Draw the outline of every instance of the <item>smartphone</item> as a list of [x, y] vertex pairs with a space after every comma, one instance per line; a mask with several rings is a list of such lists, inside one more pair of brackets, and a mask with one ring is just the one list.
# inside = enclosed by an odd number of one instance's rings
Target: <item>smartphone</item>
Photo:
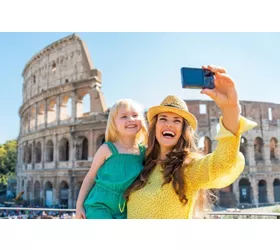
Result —
[[192, 68], [184, 67], [182, 68], [181, 69], [181, 73], [182, 87], [185, 88], [204, 89], [204, 88], [213, 89], [215, 88], [214, 79], [214, 72], [211, 71], [206, 69], [198, 68]]

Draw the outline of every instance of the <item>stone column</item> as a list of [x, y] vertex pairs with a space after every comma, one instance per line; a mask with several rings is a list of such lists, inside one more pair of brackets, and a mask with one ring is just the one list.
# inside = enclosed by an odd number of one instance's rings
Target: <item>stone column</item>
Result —
[[59, 185], [57, 177], [54, 177], [52, 182], [53, 184], [53, 205], [55, 205], [59, 204], [59, 188], [58, 184]]
[[71, 154], [69, 156], [69, 162], [72, 162], [72, 168], [75, 168], [76, 156], [76, 140], [73, 132], [72, 134], [71, 132], [70, 137], [70, 141], [69, 145], [71, 149]]
[[60, 124], [60, 120], [61, 106], [61, 99], [59, 94], [56, 99], [56, 124], [58, 125]]
[[268, 178], [267, 179], [267, 199], [268, 203], [272, 203], [271, 204], [275, 202], [274, 197], [273, 181], [273, 179], [274, 178], [270, 177]]
[[36, 168], [35, 167], [36, 157], [36, 146], [34, 138], [32, 141], [32, 156], [31, 161], [32, 169]]
[[47, 127], [48, 121], [48, 101], [46, 98], [44, 101], [44, 119], [45, 129]]
[[71, 122], [75, 122], [77, 117], [77, 101], [76, 92], [74, 89], [71, 94], [72, 102], [72, 111]]
[[28, 133], [29, 133], [31, 129], [30, 130], [31, 116], [31, 109], [29, 108], [27, 112], [28, 112]]
[[24, 181], [24, 185], [23, 190], [24, 191], [23, 196], [23, 198], [26, 202], [27, 198], [27, 185], [28, 181], [26, 180], [22, 180]]
[[251, 140], [247, 142], [247, 157], [248, 157], [247, 161], [249, 166], [254, 166], [256, 165], [254, 151], [254, 145], [253, 140], [252, 142]]
[[45, 139], [45, 137], [43, 137], [42, 140], [41, 156], [41, 165], [43, 170], [45, 167], [45, 161], [46, 147], [45, 142], [46, 144]]
[[40, 192], [40, 196], [42, 200], [41, 199], [42, 204], [40, 205], [44, 206], [45, 206], [46, 201], [45, 203], [46, 195], [44, 184], [44, 179], [41, 179], [40, 184], [41, 189]]
[[89, 135], [89, 150], [88, 157], [88, 161], [92, 161], [93, 160], [94, 152], [94, 147], [93, 149], [94, 141], [94, 135], [93, 130], [90, 130]]
[[55, 134], [54, 145], [54, 152], [53, 150], [54, 156], [54, 164], [55, 166], [53, 167], [57, 168], [58, 167], [59, 157], [59, 149], [58, 136], [59, 135]]
[[267, 166], [271, 166], [270, 153], [270, 145], [269, 141], [265, 141], [263, 147], [265, 165]]
[[35, 103], [35, 131], [37, 131], [38, 125], [38, 103]]
[[237, 180], [232, 184], [233, 186], [233, 192], [235, 196], [236, 200], [236, 205], [239, 206], [240, 202], [239, 186], [239, 185], [239, 179]]
[[258, 207], [259, 201], [258, 183], [258, 181], [254, 176], [251, 180], [252, 197], [252, 204], [256, 206], [257, 207]]
[[33, 206], [34, 202], [34, 181], [32, 177], [30, 181], [31, 181], [30, 184], [31, 182], [30, 191], [30, 202]]
[[69, 183], [68, 200], [68, 208], [74, 208], [75, 200], [75, 179], [73, 175], [73, 172], [71, 171], [69, 171]]

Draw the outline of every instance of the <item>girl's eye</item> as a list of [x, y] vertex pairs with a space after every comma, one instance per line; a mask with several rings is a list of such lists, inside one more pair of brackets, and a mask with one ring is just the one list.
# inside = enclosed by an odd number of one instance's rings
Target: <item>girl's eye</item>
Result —
[[140, 115], [136, 114], [132, 116], [134, 117], [135, 118], [136, 118]]
[[127, 116], [123, 116], [120, 118], [127, 118]]

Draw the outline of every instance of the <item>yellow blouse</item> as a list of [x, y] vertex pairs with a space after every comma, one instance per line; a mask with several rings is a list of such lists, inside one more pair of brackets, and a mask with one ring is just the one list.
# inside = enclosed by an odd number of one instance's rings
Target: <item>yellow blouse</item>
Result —
[[162, 169], [160, 165], [157, 165], [150, 176], [147, 184], [143, 188], [132, 193], [129, 198], [127, 205], [128, 219], [140, 218], [145, 219], [181, 219], [192, 218], [195, 200], [197, 193], [200, 189], [221, 188], [225, 187], [233, 183], [243, 171], [245, 164], [244, 156], [239, 151], [241, 134], [251, 129], [258, 124], [241, 116], [240, 120], [239, 129], [236, 136], [226, 129], [222, 123], [222, 116], [220, 119], [220, 130], [215, 139], [219, 141], [216, 150], [210, 154], [200, 157], [193, 153], [190, 157], [195, 159], [185, 170], [186, 186], [186, 195], [188, 199], [187, 205], [183, 205], [180, 201], [172, 186], [172, 182], [162, 186], [163, 180]]

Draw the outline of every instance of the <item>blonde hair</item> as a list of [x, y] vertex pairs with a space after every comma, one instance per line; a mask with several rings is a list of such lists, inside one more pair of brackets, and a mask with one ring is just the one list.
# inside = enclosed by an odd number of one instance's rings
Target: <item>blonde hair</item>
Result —
[[137, 134], [135, 139], [137, 144], [141, 144], [145, 145], [147, 144], [148, 136], [148, 131], [145, 119], [144, 120], [143, 108], [137, 103], [131, 99], [121, 99], [116, 102], [110, 110], [106, 128], [105, 137], [105, 141], [115, 142], [119, 140], [119, 133], [116, 127], [115, 122], [115, 118], [120, 109], [120, 108], [124, 107], [126, 109], [135, 109], [138, 113], [141, 123], [141, 128], [139, 132]]

